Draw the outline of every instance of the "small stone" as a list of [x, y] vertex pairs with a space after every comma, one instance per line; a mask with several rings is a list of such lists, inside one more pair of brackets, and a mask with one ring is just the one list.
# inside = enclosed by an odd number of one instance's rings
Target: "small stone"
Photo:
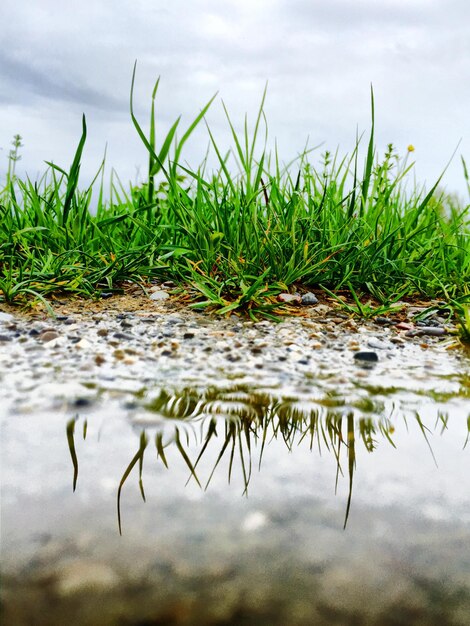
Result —
[[4, 312], [0, 312], [0, 322], [9, 322], [13, 321], [14, 318], [13, 315]]
[[414, 327], [414, 325], [410, 323], [402, 322], [401, 322], [396, 325], [396, 327], [397, 329], [402, 330], [412, 330]]
[[426, 326], [424, 327], [420, 327], [420, 333], [423, 334], [430, 336], [441, 336], [446, 334], [446, 329], [442, 327]]
[[317, 297], [311, 292], [306, 292], [301, 298], [301, 304], [306, 306], [310, 306], [318, 303], [319, 302]]
[[378, 360], [378, 356], [376, 352], [370, 351], [360, 351], [356, 353], [355, 353], [353, 359], [358, 360], [369, 362], [377, 362]]
[[12, 338], [10, 336], [1, 334], [0, 337], [0, 342], [8, 342], [12, 340]]
[[382, 325], [388, 325], [393, 324], [393, 321], [386, 317], [383, 317], [379, 316], [374, 319], [375, 323]]
[[131, 334], [122, 332], [115, 332], [113, 336], [117, 339], [124, 340], [133, 340], [134, 338], [135, 337]]
[[[331, 309], [332, 308], [325, 304], [318, 304], [320, 305], [316, 306], [314, 310], [315, 312], [316, 313], [320, 315], [324, 315], [328, 314], [331, 310]], [[317, 320], [321, 322], [323, 320]]]
[[41, 341], [45, 343], [53, 340], [58, 338], [60, 334], [53, 330], [45, 330], [47, 331], [41, 333], [38, 338]]
[[282, 293], [277, 296], [277, 300], [280, 302], [288, 304], [293, 304], [298, 305], [302, 303], [302, 299], [300, 295], [298, 294]]
[[150, 294], [150, 299], [154, 301], [162, 301], [167, 299], [171, 296], [165, 291], [161, 290], [157, 290]]
[[101, 299], [108, 299], [112, 297], [113, 296], [113, 292], [107, 292], [103, 291], [99, 294]]
[[97, 331], [97, 335], [101, 337], [106, 337], [108, 334], [108, 329], [106, 328], [101, 328]]
[[187, 340], [195, 337], [195, 334], [192, 332], [185, 332], [183, 335], [183, 339]]
[[75, 347], [81, 349], [87, 349], [91, 347], [91, 342], [85, 338], [81, 338], [76, 344], [75, 342]]
[[382, 350], [387, 349], [387, 345], [383, 342], [375, 338], [372, 338], [368, 340], [367, 345], [372, 348]]
[[103, 364], [106, 360], [101, 354], [97, 354], [95, 357], [95, 364], [99, 366]]

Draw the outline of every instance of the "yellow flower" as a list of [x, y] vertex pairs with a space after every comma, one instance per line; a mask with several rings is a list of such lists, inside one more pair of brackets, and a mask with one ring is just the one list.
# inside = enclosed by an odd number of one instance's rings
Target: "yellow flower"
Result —
[[408, 152], [413, 152], [415, 151], [415, 147], [411, 144], [407, 147]]

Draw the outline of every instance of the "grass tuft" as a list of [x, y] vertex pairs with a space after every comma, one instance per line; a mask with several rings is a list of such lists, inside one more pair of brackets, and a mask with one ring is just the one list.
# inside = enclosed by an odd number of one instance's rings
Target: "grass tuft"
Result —
[[[374, 143], [375, 125], [374, 97], [371, 89], [372, 125], [361, 178], [359, 159], [360, 138], [350, 157], [326, 152], [318, 158], [306, 147], [294, 161], [283, 167], [276, 148], [273, 154], [267, 152], [267, 124], [264, 112], [265, 88], [251, 134], [246, 117], [241, 135], [223, 104], [234, 146], [223, 152], [204, 118], [216, 96], [212, 97], [178, 140], [179, 116], [157, 146], [155, 103], [159, 84], [158, 79], [152, 93], [149, 132], [147, 136], [134, 113], [133, 96], [136, 73], [134, 66], [130, 98], [131, 120], [149, 156], [147, 180], [137, 186], [124, 186], [113, 171], [108, 194], [104, 190], [104, 160], [92, 184], [84, 189], [79, 186], [80, 165], [87, 136], [86, 119], [82, 119], [82, 132], [72, 164], [68, 170], [50, 162], [44, 174], [36, 181], [17, 177], [14, 166], [20, 157], [21, 137], [16, 135], [8, 159], [8, 168], [0, 192], [0, 297], [7, 302], [42, 301], [49, 306], [56, 294], [65, 293], [97, 298], [102, 291], [118, 291], [125, 280], [143, 285], [153, 279], [174, 280], [184, 290], [195, 308], [211, 308], [222, 314], [240, 310], [255, 318], [261, 315], [275, 318], [281, 311], [277, 295], [295, 285], [323, 287], [329, 292], [348, 289], [354, 299], [349, 312], [368, 317], [388, 311], [401, 298], [421, 296], [459, 303], [463, 329], [468, 327], [466, 316], [470, 278], [469, 230], [470, 204], [465, 205], [439, 190], [440, 178], [429, 192], [416, 186], [409, 189], [410, 151], [401, 157], [391, 143], [381, 157]], [[218, 167], [208, 173], [205, 160], [196, 170], [182, 164], [182, 150], [197, 126], [204, 121]], [[358, 294], [372, 296], [380, 305], [364, 304]], [[462, 157], [463, 174], [468, 184], [468, 169]]]

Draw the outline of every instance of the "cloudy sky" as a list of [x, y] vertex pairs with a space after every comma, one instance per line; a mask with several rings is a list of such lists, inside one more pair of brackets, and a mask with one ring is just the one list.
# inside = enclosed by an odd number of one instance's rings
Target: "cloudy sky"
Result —
[[[146, 124], [154, 79], [161, 76], [157, 105], [159, 130], [163, 133], [180, 113], [187, 124], [217, 90], [219, 95], [206, 117], [221, 147], [229, 147], [230, 140], [221, 104], [223, 98], [235, 122], [242, 123], [245, 111], [254, 119], [266, 80], [269, 86], [266, 107], [271, 144], [276, 136], [281, 156], [287, 162], [302, 149], [308, 136], [310, 145], [324, 144], [318, 153], [325, 149], [351, 151], [357, 129], [367, 131], [370, 118], [370, 83], [374, 85], [378, 145], [381, 151], [392, 141], [403, 155], [408, 144], [416, 146], [416, 179], [431, 185], [462, 140], [443, 182], [449, 191], [465, 192], [460, 153], [470, 162], [470, 2], [466, 0], [170, 0], [81, 0], [0, 0], [0, 178], [4, 175], [11, 137], [20, 132], [25, 144], [19, 170], [35, 177], [47, 159], [68, 167], [81, 131], [81, 113], [86, 113], [89, 133], [82, 169], [84, 183], [91, 179], [108, 144], [108, 165], [114, 166], [124, 181], [135, 180], [145, 170], [146, 156], [131, 123], [129, 112], [129, 90], [134, 59], [138, 60], [135, 100], [137, 116]], [[207, 136], [202, 130], [189, 141], [184, 157], [196, 168], [207, 148]]]

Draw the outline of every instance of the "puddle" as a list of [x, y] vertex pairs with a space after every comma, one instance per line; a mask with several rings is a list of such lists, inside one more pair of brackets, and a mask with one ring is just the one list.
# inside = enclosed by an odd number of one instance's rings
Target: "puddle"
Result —
[[[58, 624], [73, 620], [73, 624], [467, 624], [470, 610], [470, 386], [468, 358], [437, 339], [424, 349], [417, 340], [394, 344], [394, 330], [367, 325], [343, 333], [314, 320], [292, 320], [278, 326], [187, 316], [163, 316], [150, 319], [100, 316], [64, 326], [59, 321], [46, 330], [19, 320], [0, 350], [0, 398], [2, 473], [2, 624]], [[378, 355], [377, 362], [357, 362], [353, 354], [372, 347]], [[46, 342], [37, 339], [44, 331], [58, 335]]]

